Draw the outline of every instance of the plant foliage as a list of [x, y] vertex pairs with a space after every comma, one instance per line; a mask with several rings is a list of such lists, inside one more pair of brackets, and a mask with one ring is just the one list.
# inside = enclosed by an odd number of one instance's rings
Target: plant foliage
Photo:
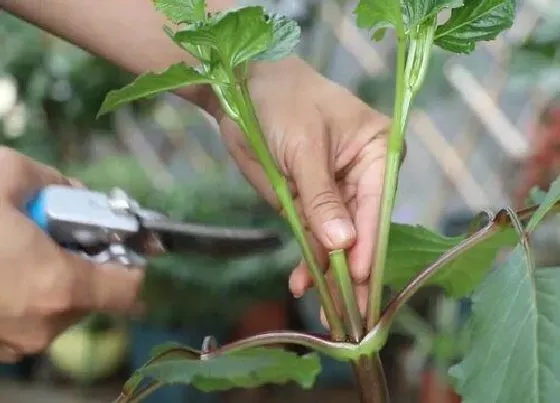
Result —
[[[397, 38], [396, 86], [393, 123], [389, 140], [380, 222], [374, 261], [376, 272], [371, 275], [367, 335], [355, 337], [360, 342], [348, 343], [353, 328], [360, 335], [361, 323], [344, 323], [336, 312], [322, 273], [311, 250], [285, 181], [268, 152], [263, 133], [250, 98], [247, 83], [249, 64], [256, 61], [279, 60], [293, 52], [299, 40], [299, 26], [280, 15], [269, 15], [262, 7], [254, 6], [216, 13], [207, 13], [205, 1], [187, 0], [155, 0], [156, 7], [173, 23], [164, 29], [171, 40], [199, 61], [196, 67], [177, 64], [160, 73], [146, 73], [124, 88], [109, 93], [99, 113], [107, 113], [125, 103], [189, 85], [210, 85], [225, 111], [245, 135], [274, 187], [321, 296], [321, 301], [331, 328], [331, 339], [283, 332], [257, 336], [223, 347], [200, 351], [178, 346], [157, 353], [127, 384], [124, 397], [127, 401], [137, 393], [142, 378], [153, 379], [152, 388], [171, 383], [187, 383], [207, 391], [293, 381], [310, 388], [319, 369], [316, 355], [299, 356], [282, 349], [261, 348], [268, 344], [300, 344], [347, 361], [366, 362], [370, 374], [377, 364], [376, 355], [384, 345], [392, 319], [401, 306], [423, 285], [438, 285], [454, 297], [468, 296], [474, 291], [474, 310], [471, 327], [475, 333], [464, 359], [454, 370], [458, 388], [468, 402], [506, 402], [523, 397], [529, 401], [549, 401], [548, 389], [557, 379], [546, 371], [557, 366], [546, 347], [557, 335], [555, 303], [548, 300], [557, 275], [553, 269], [533, 271], [526, 249], [519, 246], [519, 219], [512, 213], [512, 222], [504, 225], [501, 214], [491, 218], [490, 225], [461, 237], [445, 237], [421, 227], [391, 223], [390, 219], [397, 185], [398, 172], [409, 112], [415, 98], [423, 86], [434, 45], [453, 53], [472, 53], [478, 42], [492, 40], [513, 24], [516, 6], [515, 0], [410, 0], [392, 1], [360, 0], [356, 8], [358, 26], [371, 30], [374, 40], [381, 40], [388, 29], [395, 29]], [[554, 184], [531, 219], [525, 231], [530, 233], [552, 207], [558, 205], [558, 184]], [[352, 299], [348, 294], [347, 267], [343, 255], [338, 254], [337, 283], [345, 297], [346, 322], [352, 322]], [[506, 267], [489, 272], [498, 252], [505, 247], [514, 248]], [[380, 292], [382, 284], [401, 289], [381, 313]], [[244, 280], [254, 279], [264, 262], [256, 260], [252, 264], [242, 261], [238, 268], [252, 266], [251, 272]], [[450, 19], [441, 23], [438, 18], [443, 11], [450, 11]], [[528, 376], [521, 362], [530, 365]], [[360, 379], [366, 373], [357, 367]], [[361, 387], [372, 387], [375, 381]]]
[[210, 359], [201, 358], [202, 353], [185, 346], [171, 344], [162, 346], [154, 350], [151, 358], [146, 365], [136, 371], [124, 387], [125, 394], [130, 397], [141, 391], [142, 381], [147, 380], [153, 380], [162, 385], [170, 383], [175, 384], [190, 384], [204, 392], [222, 391], [234, 388], [253, 388], [267, 384], [284, 384], [288, 382], [294, 382], [306, 389], [311, 388], [316, 377], [320, 372], [320, 362], [318, 354], [312, 353], [301, 356], [292, 352], [279, 349], [263, 348], [257, 348], [217, 355]]
[[[535, 268], [529, 253], [518, 245], [503, 265], [489, 275], [473, 295], [473, 313], [469, 324], [470, 342], [462, 362], [452, 368], [451, 374], [465, 403], [485, 401], [489, 403], [514, 402], [549, 403], [556, 402], [558, 398], [558, 385], [560, 381], [560, 358], [557, 353], [560, 334], [560, 301], [557, 297], [557, 291], [560, 286], [560, 268]], [[532, 232], [552, 206], [560, 200], [560, 177], [548, 192], [546, 200], [527, 226], [527, 233]]]
[[167, 25], [165, 30], [174, 42], [200, 61], [200, 65], [194, 68], [181, 63], [170, 67], [165, 71], [157, 73], [147, 73], [138, 77], [135, 81], [121, 89], [109, 92], [99, 111], [101, 115], [113, 110], [125, 103], [159, 94], [163, 92], [197, 84], [213, 84], [219, 88], [219, 93], [230, 94], [232, 84], [246, 77], [246, 73], [238, 73], [245, 71], [249, 61], [272, 61], [281, 59], [292, 53], [300, 41], [300, 27], [294, 22], [279, 15], [268, 15], [262, 7], [245, 7], [220, 13], [205, 13], [205, 1], [155, 0], [156, 8], [164, 12], [170, 21], [178, 23], [178, 27], [175, 31]]
[[[395, 288], [402, 288], [423, 269], [448, 250], [455, 247], [468, 238], [468, 234], [456, 237], [445, 237], [423, 227], [398, 224], [392, 224], [387, 257], [387, 272], [385, 277], [385, 283]], [[479, 244], [462, 254], [442, 268], [427, 284], [439, 286], [446, 290], [449, 296], [458, 298], [470, 295], [473, 290], [483, 279], [491, 267], [499, 251], [505, 248], [514, 246], [518, 241], [518, 236], [512, 228], [503, 228], [495, 233], [485, 242]]]
[[412, 32], [421, 25], [435, 19], [440, 12], [451, 9], [451, 17], [443, 24], [437, 27], [434, 43], [444, 49], [456, 53], [471, 53], [475, 48], [476, 42], [492, 40], [505, 30], [510, 28], [513, 23], [516, 9], [516, 0], [408, 0], [384, 2], [373, 0], [360, 0], [356, 10], [358, 27], [372, 30], [374, 39], [381, 39], [383, 31], [388, 28], [395, 28], [403, 34]]

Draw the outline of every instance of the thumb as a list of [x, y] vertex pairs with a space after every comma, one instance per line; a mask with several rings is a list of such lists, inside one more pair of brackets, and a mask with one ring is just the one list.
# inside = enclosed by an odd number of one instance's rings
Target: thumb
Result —
[[348, 211], [344, 204], [334, 179], [334, 174], [328, 163], [329, 159], [327, 148], [323, 142], [309, 141], [303, 141], [300, 146], [295, 148], [295, 152], [292, 156], [293, 166], [293, 179], [300, 197], [305, 215], [312, 231], [315, 236], [327, 250], [346, 249], [354, 243], [356, 236], [356, 231]]

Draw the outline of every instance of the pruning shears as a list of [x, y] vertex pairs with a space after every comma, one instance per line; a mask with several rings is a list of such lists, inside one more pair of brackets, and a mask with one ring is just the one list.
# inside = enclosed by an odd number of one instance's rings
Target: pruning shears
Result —
[[282, 244], [279, 234], [268, 230], [221, 227], [170, 220], [165, 213], [143, 208], [122, 189], [116, 188], [107, 193], [65, 186], [54, 185], [43, 188], [26, 206], [26, 215], [61, 246], [86, 258], [101, 263], [113, 261], [129, 266], [143, 267], [148, 258], [168, 253], [188, 253], [199, 252], [223, 256], [236, 256], [276, 248]]

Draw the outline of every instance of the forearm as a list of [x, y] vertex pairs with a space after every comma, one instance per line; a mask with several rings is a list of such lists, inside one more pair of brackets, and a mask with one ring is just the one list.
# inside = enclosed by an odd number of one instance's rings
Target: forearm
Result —
[[[170, 41], [162, 29], [165, 22], [164, 17], [156, 11], [151, 0], [0, 0], [1, 8], [55, 35], [111, 62], [135, 74], [164, 69], [173, 63], [183, 61], [193, 64], [197, 61]], [[207, 86], [194, 86], [178, 91], [179, 95], [201, 107], [208, 108], [212, 94]], [[209, 7], [214, 10], [223, 9], [234, 4], [234, 0], [208, 0]]]

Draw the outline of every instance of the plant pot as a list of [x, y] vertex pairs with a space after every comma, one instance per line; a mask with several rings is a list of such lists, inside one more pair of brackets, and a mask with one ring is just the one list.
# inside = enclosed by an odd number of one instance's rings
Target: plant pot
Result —
[[[219, 343], [223, 343], [227, 338], [229, 330], [219, 325], [212, 327], [181, 329], [167, 328], [140, 322], [132, 325], [131, 337], [130, 360], [131, 370], [129, 375], [142, 366], [149, 358], [153, 348], [164, 343], [173, 342], [190, 346], [197, 349], [201, 347], [204, 337], [210, 335], [215, 336]], [[193, 387], [182, 385], [172, 385], [156, 391], [142, 401], [145, 403], [219, 403], [222, 401], [220, 393], [204, 393]]]

